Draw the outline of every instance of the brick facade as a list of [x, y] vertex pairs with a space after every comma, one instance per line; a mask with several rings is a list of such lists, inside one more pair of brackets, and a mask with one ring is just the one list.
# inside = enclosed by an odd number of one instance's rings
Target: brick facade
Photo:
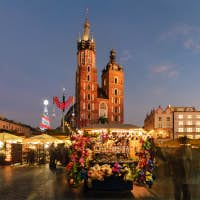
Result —
[[77, 124], [79, 124], [79, 127], [86, 126], [90, 124], [99, 123], [99, 120], [103, 118], [105, 120], [109, 123], [123, 123], [124, 119], [123, 107], [124, 101], [124, 72], [122, 66], [118, 65], [116, 61], [116, 54], [113, 48], [110, 52], [110, 59], [106, 67], [103, 69], [101, 77], [101, 88], [98, 84], [98, 74], [96, 64], [96, 44], [93, 37], [94, 36], [90, 37], [90, 25], [87, 18], [84, 24], [84, 30], [82, 36], [78, 39], [77, 46], [77, 59], [76, 82], [76, 89], [75, 93], [76, 97], [76, 114], [75, 116]]

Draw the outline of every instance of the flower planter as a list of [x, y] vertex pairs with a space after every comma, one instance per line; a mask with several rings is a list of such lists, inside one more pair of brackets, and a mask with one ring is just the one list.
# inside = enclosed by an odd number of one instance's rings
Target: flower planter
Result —
[[85, 180], [85, 188], [89, 190], [101, 190], [108, 191], [119, 190], [117, 191], [132, 190], [133, 188], [133, 182], [131, 181], [126, 181], [120, 176], [111, 176], [109, 177], [105, 177], [105, 179], [103, 181], [95, 180], [92, 181], [92, 187], [89, 187], [88, 184], [87, 180]]

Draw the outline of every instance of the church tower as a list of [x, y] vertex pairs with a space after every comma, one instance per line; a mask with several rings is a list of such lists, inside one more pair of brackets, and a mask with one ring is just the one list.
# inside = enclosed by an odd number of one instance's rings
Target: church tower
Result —
[[97, 77], [96, 60], [96, 55], [95, 42], [93, 36], [90, 36], [90, 24], [88, 20], [88, 15], [86, 12], [86, 17], [84, 25], [84, 29], [82, 35], [82, 37], [79, 36], [77, 43], [77, 59], [76, 82], [76, 120], [78, 125], [79, 123], [79, 126], [85, 126], [91, 123], [94, 123], [95, 119], [97, 119], [97, 104], [96, 100], [97, 96], [98, 81]]
[[79, 36], [77, 43], [77, 58], [76, 81], [76, 93], [75, 91], [76, 98], [75, 111], [76, 124], [78, 127], [82, 127], [87, 126], [91, 124], [102, 123], [124, 123], [124, 114], [123, 110], [124, 100], [124, 74], [123, 67], [116, 63], [116, 52], [112, 49], [110, 52], [110, 58], [107, 66], [103, 69], [101, 77], [101, 88], [98, 84], [98, 77], [96, 65], [96, 45], [93, 36], [90, 36], [90, 24], [88, 20], [88, 15], [86, 14], [82, 36]]
[[105, 68], [102, 73], [102, 89], [108, 98], [108, 123], [123, 123], [124, 121], [124, 106], [123, 108], [124, 102], [124, 74], [123, 67], [117, 64], [116, 59], [116, 52], [112, 49], [110, 52], [110, 60]]

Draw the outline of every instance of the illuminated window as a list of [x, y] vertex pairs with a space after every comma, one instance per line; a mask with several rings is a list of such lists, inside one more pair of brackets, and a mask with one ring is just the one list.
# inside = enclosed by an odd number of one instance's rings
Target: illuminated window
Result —
[[192, 121], [187, 121], [187, 125], [192, 125]]
[[167, 117], [166, 120], [169, 121], [170, 121], [170, 117]]
[[196, 115], [196, 118], [200, 119], [200, 115]]
[[183, 121], [179, 121], [178, 124], [179, 125], [183, 125]]
[[180, 119], [183, 119], [183, 115], [178, 115], [179, 120]]
[[196, 132], [200, 132], [200, 128], [196, 128]]
[[103, 82], [104, 86], [106, 86], [106, 79], [104, 79]]
[[190, 119], [192, 118], [192, 115], [187, 115], [187, 118]]
[[183, 132], [183, 128], [178, 128], [178, 132]]
[[200, 125], [200, 121], [196, 121], [196, 125]]
[[192, 128], [187, 128], [187, 132], [192, 132]]

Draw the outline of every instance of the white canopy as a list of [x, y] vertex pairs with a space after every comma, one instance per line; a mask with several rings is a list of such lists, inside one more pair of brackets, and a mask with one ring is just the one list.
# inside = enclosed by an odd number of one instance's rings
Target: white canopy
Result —
[[41, 143], [39, 144], [43, 143], [41, 144], [50, 143], [62, 143], [63, 141], [56, 138], [52, 136], [46, 134], [42, 134], [40, 135], [35, 136], [28, 138], [24, 139], [23, 142], [25, 144], [30, 144], [30, 143], [34, 144]]
[[9, 133], [3, 132], [1, 133], [0, 134], [0, 141], [5, 142], [22, 142], [23, 138]]

